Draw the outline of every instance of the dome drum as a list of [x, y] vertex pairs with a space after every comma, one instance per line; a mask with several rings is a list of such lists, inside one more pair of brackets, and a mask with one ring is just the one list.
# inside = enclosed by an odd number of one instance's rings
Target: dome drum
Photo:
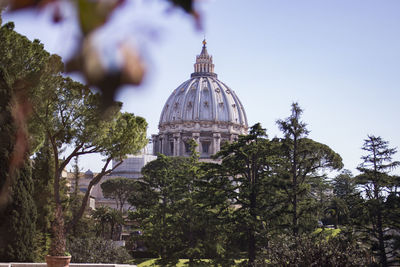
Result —
[[190, 156], [189, 140], [194, 139], [198, 145], [195, 150], [200, 154], [200, 158], [210, 158], [210, 156], [218, 152], [222, 143], [231, 142], [237, 140], [239, 134], [218, 133], [208, 132], [183, 132], [181, 133], [171, 133], [161, 134], [153, 136], [153, 148], [157, 153], [161, 153], [170, 156]]

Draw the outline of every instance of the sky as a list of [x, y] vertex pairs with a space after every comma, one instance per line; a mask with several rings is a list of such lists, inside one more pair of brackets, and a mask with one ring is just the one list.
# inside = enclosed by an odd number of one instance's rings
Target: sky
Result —
[[[123, 109], [145, 118], [149, 124], [148, 135], [157, 133], [160, 113], [167, 99], [174, 89], [190, 78], [196, 55], [200, 54], [203, 38], [207, 38], [207, 50], [213, 57], [217, 77], [234, 90], [244, 106], [250, 126], [258, 122], [266, 129], [269, 137], [281, 136], [275, 121], [290, 116], [290, 105], [296, 101], [304, 110], [303, 121], [307, 123], [311, 139], [327, 145], [342, 156], [345, 168], [357, 173], [355, 169], [361, 162], [360, 157], [364, 154], [361, 148], [367, 135], [381, 136], [392, 147], [400, 147], [400, 0], [339, 0], [331, 1], [309, 0], [251, 0], [200, 0], [197, 4], [201, 14], [203, 29], [199, 30], [191, 17], [183, 12], [170, 8], [166, 1], [158, 0], [132, 0], [116, 11], [110, 23], [98, 36], [98, 48], [105, 56], [104, 63], [111, 66], [120, 63], [115, 53], [115, 45], [128, 38], [142, 54], [148, 70], [143, 84], [139, 87], [124, 87], [117, 98], [124, 103]], [[45, 11], [41, 13], [22, 12], [3, 15], [3, 21], [14, 20], [17, 31], [31, 39], [37, 38], [42, 41], [49, 52], [60, 54], [65, 61], [71, 55], [78, 35], [73, 12], [65, 8], [66, 20], [55, 26]], [[92, 157], [81, 159], [82, 168], [96, 171], [101, 168], [100, 158]], [[396, 153], [395, 160], [400, 160], [400, 153]]]

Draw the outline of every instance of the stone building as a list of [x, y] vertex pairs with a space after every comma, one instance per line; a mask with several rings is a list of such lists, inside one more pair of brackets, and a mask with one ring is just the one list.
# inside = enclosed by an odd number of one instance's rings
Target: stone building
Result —
[[159, 126], [159, 133], [152, 136], [153, 148], [154, 154], [160, 153], [170, 156], [188, 156], [190, 152], [188, 140], [193, 139], [198, 143], [197, 149], [201, 159], [206, 159], [220, 150], [220, 146], [223, 142], [236, 140], [239, 135], [247, 133], [248, 127], [247, 119], [245, 111], [240, 101], [235, 92], [217, 78], [217, 74], [214, 71], [214, 67], [212, 56], [208, 54], [205, 39], [201, 52], [196, 58], [194, 69], [190, 79], [184, 82], [175, 89], [170, 96], [165, 104], [160, 117]]

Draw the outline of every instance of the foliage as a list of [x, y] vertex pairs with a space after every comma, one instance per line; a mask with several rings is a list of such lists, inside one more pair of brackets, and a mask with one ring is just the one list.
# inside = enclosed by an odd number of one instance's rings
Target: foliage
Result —
[[144, 240], [147, 248], [151, 251], [157, 253], [161, 258], [158, 264], [175, 264], [179, 258], [184, 257], [190, 259], [191, 264], [203, 256], [207, 246], [207, 230], [211, 225], [207, 224], [207, 213], [201, 203], [198, 192], [198, 184], [201, 173], [200, 165], [197, 154], [194, 152], [190, 158], [178, 157], [167, 157], [163, 155], [158, 155], [158, 159], [149, 163], [142, 169], [143, 178], [139, 183], [141, 187], [142, 194], [128, 200], [137, 208], [137, 211], [130, 214], [131, 219], [138, 222], [143, 231], [143, 236], [139, 237]]
[[124, 206], [128, 199], [130, 195], [134, 194], [137, 189], [137, 184], [134, 180], [122, 177], [119, 177], [115, 178], [109, 179], [102, 183], [101, 186], [104, 197], [113, 199], [116, 201], [117, 207], [120, 211], [122, 211]]
[[287, 200], [287, 205], [286, 209], [290, 212], [291, 218], [290, 226], [294, 235], [298, 234], [302, 225], [306, 228], [315, 228], [317, 218], [312, 218], [310, 223], [310, 216], [315, 209], [315, 201], [313, 201], [312, 190], [313, 185], [322, 185], [324, 176], [321, 172], [327, 169], [337, 170], [342, 168], [343, 166], [341, 157], [326, 145], [317, 142], [311, 139], [307, 138], [309, 132], [305, 123], [301, 121], [301, 115], [303, 111], [297, 103], [293, 103], [291, 111], [292, 113], [289, 117], [283, 120], [278, 120], [277, 123], [280, 129], [284, 133], [284, 138], [278, 140], [281, 145], [280, 149], [281, 163], [277, 171], [280, 178], [280, 182], [279, 186], [285, 192]]
[[[10, 186], [12, 181], [12, 175], [10, 172], [9, 162], [10, 162], [12, 153], [14, 148], [16, 127], [13, 122], [12, 113], [12, 90], [9, 89], [4, 78], [4, 71], [0, 66], [0, 114], [2, 114], [0, 118], [0, 213], [5, 206], [8, 200]], [[3, 28], [1, 28], [0, 39], [3, 32]], [[1, 48], [1, 41], [0, 46]]]
[[[43, 129], [52, 147], [52, 157], [55, 163], [54, 188], [54, 200], [58, 214], [62, 217], [64, 212], [61, 206], [61, 175], [63, 170], [74, 157], [87, 154], [100, 154], [106, 158], [102, 170], [92, 179], [76, 213], [71, 221], [64, 227], [63, 219], [57, 218], [53, 229], [58, 229], [57, 236], [61, 239], [65, 239], [64, 234], [70, 231], [83, 215], [85, 210], [91, 188], [100, 181], [103, 176], [111, 172], [118, 164], [107, 170], [112, 159], [118, 158], [122, 161], [126, 154], [136, 153], [147, 143], [146, 134], [146, 121], [140, 117], [136, 117], [132, 114], [119, 112], [120, 106], [114, 106], [114, 110], [110, 110], [106, 119], [99, 114], [100, 96], [92, 93], [88, 88], [68, 78], [63, 78], [56, 88], [48, 88], [41, 105], [35, 105], [33, 118], [39, 127]], [[58, 160], [67, 146], [72, 147], [72, 151], [65, 155], [65, 160]], [[61, 245], [57, 251], [51, 252], [62, 255], [64, 249]]]
[[98, 236], [102, 236], [105, 239], [115, 240], [119, 240], [120, 232], [119, 230], [124, 222], [124, 220], [122, 212], [105, 206], [101, 206], [92, 211], [92, 217], [96, 222], [96, 231]]
[[353, 225], [353, 221], [360, 217], [362, 209], [363, 200], [357, 187], [355, 178], [349, 170], [344, 170], [334, 178], [331, 182], [333, 194], [330, 199], [325, 210], [325, 214], [328, 218], [326, 219], [331, 221], [326, 224], [333, 224], [337, 229], [339, 225], [345, 226], [344, 225], [348, 226]]
[[54, 205], [52, 201], [54, 172], [54, 163], [51, 154], [51, 147], [46, 139], [43, 145], [35, 155], [33, 162], [32, 178], [35, 186], [33, 196], [37, 209], [38, 216], [36, 222], [37, 233], [36, 234], [37, 260], [41, 260], [43, 261], [48, 252], [51, 229], [51, 223], [54, 215], [53, 211]]
[[[391, 218], [398, 216], [398, 209], [389, 208], [390, 204], [387, 197], [391, 190], [390, 189], [396, 182], [397, 177], [391, 176], [390, 172], [400, 165], [400, 161], [393, 161], [392, 157], [398, 151], [394, 148], [389, 148], [388, 142], [379, 137], [369, 135], [365, 140], [362, 148], [367, 154], [361, 157], [363, 161], [358, 168], [361, 173], [357, 178], [358, 183], [362, 188], [366, 200], [364, 204], [365, 211], [363, 219], [358, 226], [362, 229], [361, 231], [366, 232], [373, 251], [378, 254], [381, 266], [387, 266], [391, 264], [391, 260], [397, 261], [398, 265], [398, 259], [391, 259], [390, 255], [395, 256], [390, 248], [395, 240], [390, 232], [397, 231], [400, 229], [396, 223], [392, 224]], [[398, 198], [397, 194], [389, 194], [392, 197], [391, 200]]]
[[369, 263], [366, 251], [357, 243], [346, 237], [345, 235], [339, 234], [328, 239], [323, 234], [311, 235], [302, 234], [297, 236], [285, 235], [281, 235], [275, 239], [270, 241], [268, 248], [265, 249], [263, 254], [256, 262], [261, 265], [284, 266], [367, 266]]
[[89, 263], [117, 263], [122, 264], [127, 263], [132, 259], [128, 252], [124, 247], [118, 247], [110, 240], [105, 240], [101, 238], [97, 237], [91, 237], [89, 238], [76, 238], [69, 240], [68, 245], [68, 250], [72, 256], [71, 261], [72, 262], [80, 263], [84, 262]]
[[[49, 86], [52, 75], [61, 69], [53, 64], [57, 60], [61, 62], [57, 56], [51, 56], [43, 49], [43, 45], [38, 40], [30, 41], [25, 37], [17, 33], [13, 30], [14, 24], [10, 22], [4, 25], [0, 29], [0, 110], [2, 115], [0, 118], [1, 129], [0, 134], [0, 159], [1, 172], [0, 187], [1, 191], [0, 198], [0, 209], [6, 204], [9, 186], [12, 184], [12, 172], [17, 168], [22, 165], [26, 158], [31, 152], [36, 150], [37, 145], [42, 141], [40, 130], [32, 124], [27, 125], [27, 120], [26, 116], [31, 112], [32, 104], [22, 100], [28, 96], [33, 99], [36, 92], [41, 92], [44, 87]], [[30, 130], [30, 136], [28, 136], [27, 128]], [[27, 146], [29, 141], [30, 147]]]
[[15, 181], [12, 187], [11, 201], [2, 215], [0, 222], [0, 233], [2, 237], [0, 241], [0, 261], [5, 262], [32, 262], [35, 258], [35, 242], [36, 220], [37, 215], [36, 211], [36, 207], [32, 198], [33, 190], [33, 185], [30, 162], [27, 162], [22, 168], [15, 172], [16, 176]]
[[[33, 121], [28, 121], [28, 116], [31, 112], [33, 105], [42, 102], [45, 88], [53, 88], [58, 78], [57, 74], [62, 68], [60, 57], [52, 56], [43, 49], [43, 45], [37, 40], [31, 42], [25, 37], [13, 31], [14, 23], [7, 23], [0, 28], [0, 85], [1, 103], [0, 107], [2, 115], [0, 121], [1, 129], [0, 163], [6, 165], [1, 168], [1, 192], [0, 207], [6, 203], [7, 191], [12, 182], [11, 176], [17, 179], [18, 168], [24, 164], [28, 164], [28, 157], [43, 143], [44, 135], [41, 128]], [[45, 204], [39, 208], [38, 226], [40, 230], [49, 218], [44, 215], [49, 207], [46, 197], [48, 182], [44, 173], [37, 174], [37, 167], [35, 164], [33, 172], [33, 178], [36, 183], [40, 175], [44, 183], [38, 182], [36, 191], [30, 191], [38, 205]], [[40, 237], [37, 233], [32, 233], [35, 237], [38, 252], [42, 246], [38, 241], [43, 240], [45, 246], [47, 235]], [[39, 196], [38, 191], [43, 189], [43, 195]], [[28, 96], [33, 101], [25, 101]], [[50, 164], [47, 168], [51, 168]]]
[[276, 157], [274, 144], [267, 139], [265, 129], [262, 129], [260, 124], [256, 124], [251, 127], [249, 135], [239, 137], [237, 141], [230, 144], [225, 144], [216, 155], [216, 157], [222, 159], [221, 167], [215, 166], [219, 170], [220, 176], [216, 176], [217, 179], [224, 179], [227, 184], [224, 185], [224, 192], [220, 192], [227, 195], [229, 199], [225, 205], [234, 205], [233, 218], [237, 225], [234, 227], [241, 227], [240, 234], [244, 234], [243, 239], [247, 244], [246, 247], [248, 254], [249, 264], [253, 264], [257, 252], [265, 241], [257, 237], [260, 236], [265, 236], [273, 230], [273, 223], [281, 204], [279, 199], [276, 195], [276, 189], [273, 184], [275, 178], [274, 173], [273, 166], [278, 158]]

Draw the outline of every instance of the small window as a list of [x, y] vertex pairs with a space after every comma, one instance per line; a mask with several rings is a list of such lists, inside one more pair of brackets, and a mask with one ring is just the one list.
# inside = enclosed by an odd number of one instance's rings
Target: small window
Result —
[[185, 142], [185, 153], [190, 153], [191, 151], [190, 152], [190, 147], [189, 143]]
[[172, 156], [174, 153], [174, 142], [170, 142], [170, 150]]
[[202, 153], [208, 154], [209, 152], [209, 150], [210, 142], [202, 142]]

